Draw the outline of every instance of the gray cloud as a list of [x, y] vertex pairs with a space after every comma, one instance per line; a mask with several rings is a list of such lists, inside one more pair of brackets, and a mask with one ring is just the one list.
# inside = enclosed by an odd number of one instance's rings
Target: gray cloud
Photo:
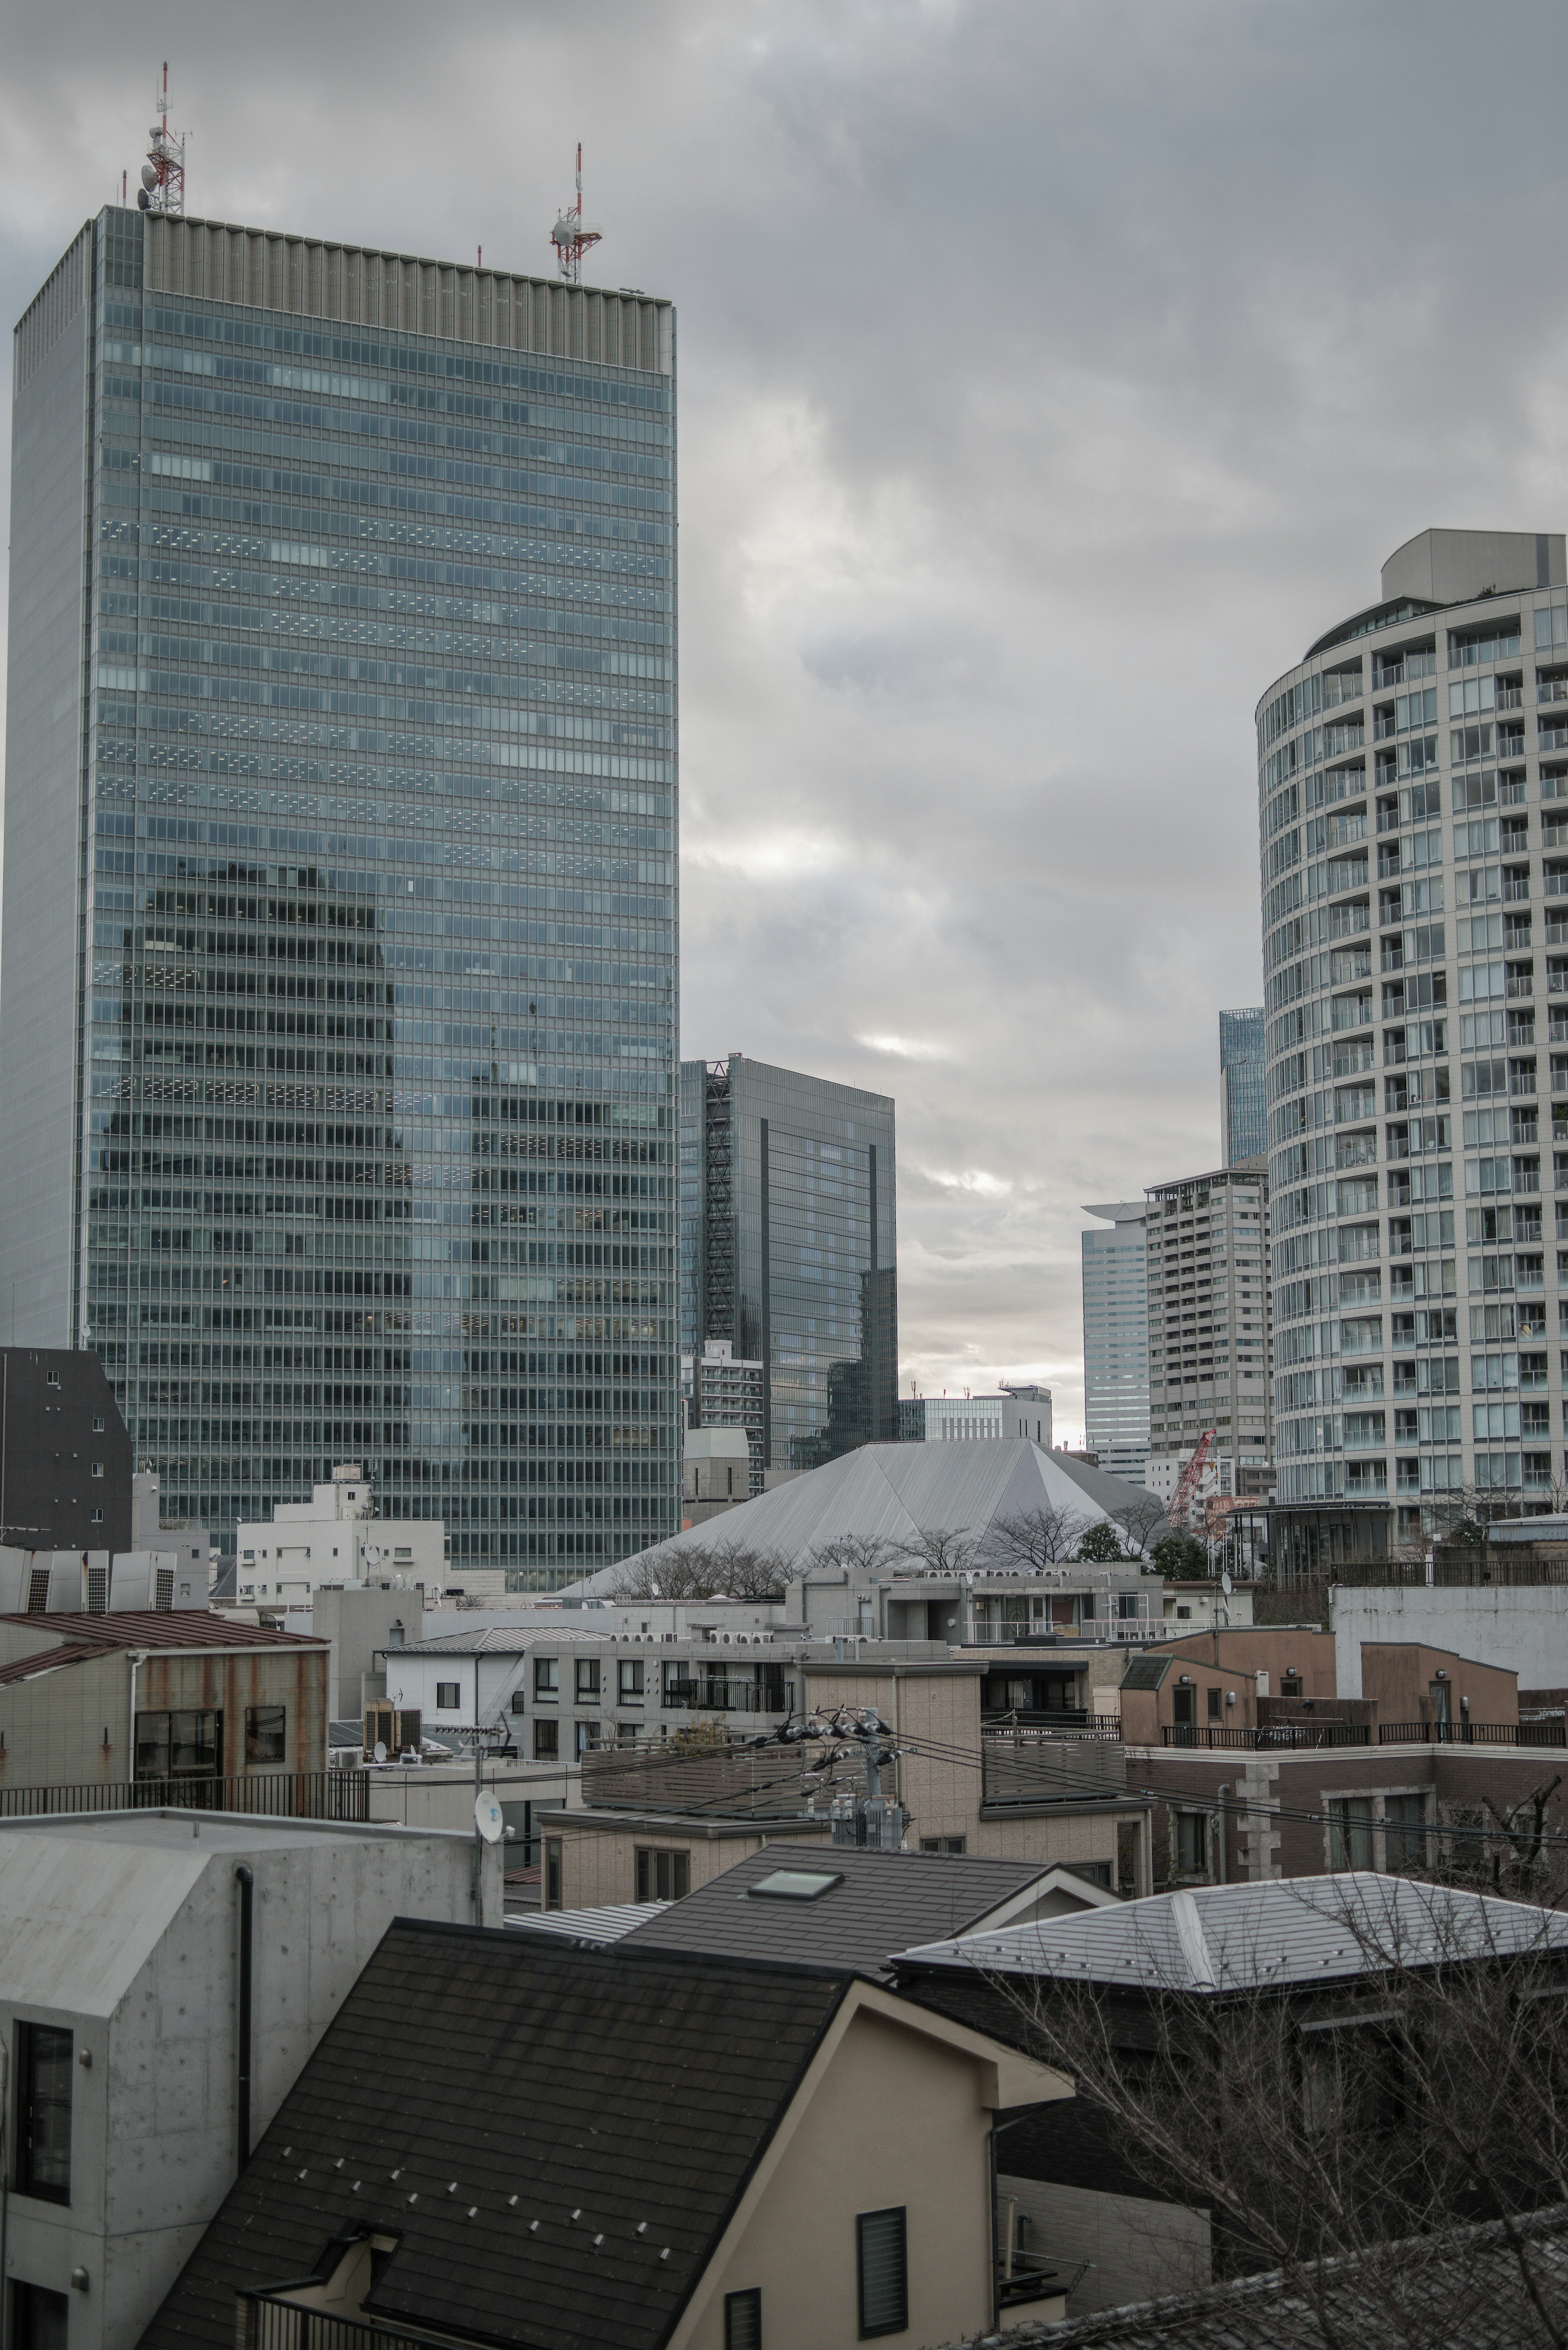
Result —
[[1216, 1010], [1260, 997], [1251, 707], [1322, 626], [1375, 595], [1381, 558], [1428, 522], [1555, 527], [1564, 452], [1556, 278], [1567, 167], [1555, 116], [1568, 29], [1560, 9], [1087, 0], [586, 0], [569, 14], [541, 5], [273, 7], [265, 19], [223, 4], [161, 31], [97, 1], [7, 12], [0, 267], [14, 315], [143, 141], [144, 98], [167, 36], [200, 211], [536, 267], [581, 135], [607, 281], [659, 288], [680, 305], [686, 1049], [746, 1051], [893, 1091], [899, 1104], [905, 1367], [939, 1388], [1031, 1370], [1053, 1378], [1064, 1427], [1079, 1413], [1078, 1204], [1213, 1161], [1218, 1128]]

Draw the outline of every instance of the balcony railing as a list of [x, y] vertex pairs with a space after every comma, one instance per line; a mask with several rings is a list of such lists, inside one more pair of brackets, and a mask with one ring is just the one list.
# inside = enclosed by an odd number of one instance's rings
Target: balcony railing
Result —
[[365, 1771], [350, 1767], [311, 1773], [255, 1774], [228, 1779], [190, 1777], [168, 1780], [0, 1787], [0, 1817], [171, 1808], [350, 1823], [368, 1823], [369, 1778]]
[[1366, 1747], [1372, 1743], [1371, 1724], [1337, 1722], [1317, 1724], [1285, 1724], [1235, 1728], [1200, 1724], [1162, 1724], [1161, 1742], [1164, 1747], [1244, 1752], [1280, 1751], [1312, 1751], [1345, 1747]]
[[1127, 1787], [1125, 1750], [1119, 1738], [1074, 1737], [1033, 1730], [1002, 1727], [984, 1729], [981, 1738], [982, 1802], [987, 1806], [1125, 1798]]
[[[457, 2337], [405, 2326], [359, 2323], [292, 2303], [275, 2293], [243, 2287], [238, 2293], [237, 2350], [449, 2350]], [[300, 2279], [298, 2286], [319, 2288], [317, 2278]]]
[[667, 1683], [663, 1692], [663, 1706], [668, 1709], [751, 1714], [787, 1714], [794, 1711], [794, 1683], [704, 1679]]
[[982, 1708], [981, 1717], [983, 1729], [1016, 1729], [1069, 1739], [1100, 1739], [1119, 1740], [1122, 1731], [1121, 1714], [1097, 1714], [1079, 1709]]
[[1462, 1719], [1458, 1721], [1420, 1721], [1410, 1723], [1386, 1723], [1378, 1725], [1379, 1744], [1477, 1745], [1494, 1747], [1540, 1746], [1563, 1747], [1568, 1741], [1563, 1724], [1474, 1722]]

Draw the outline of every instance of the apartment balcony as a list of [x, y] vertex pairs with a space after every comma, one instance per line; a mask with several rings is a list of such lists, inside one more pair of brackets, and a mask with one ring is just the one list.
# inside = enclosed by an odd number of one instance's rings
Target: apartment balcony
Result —
[[706, 1678], [667, 1683], [662, 1693], [663, 1709], [756, 1715], [764, 1714], [788, 1715], [794, 1711], [794, 1686], [793, 1682], [710, 1679]]
[[115, 1811], [174, 1809], [358, 1824], [369, 1822], [369, 1773], [350, 1765], [316, 1773], [270, 1773], [227, 1779], [197, 1775], [134, 1782], [0, 1787], [0, 1818]]

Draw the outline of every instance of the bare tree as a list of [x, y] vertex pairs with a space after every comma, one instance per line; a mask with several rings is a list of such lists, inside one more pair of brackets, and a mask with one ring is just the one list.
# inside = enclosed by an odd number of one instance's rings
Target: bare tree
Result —
[[990, 1562], [1012, 1569], [1035, 1572], [1044, 1567], [1071, 1561], [1092, 1520], [1085, 1513], [1047, 1502], [1019, 1514], [992, 1520], [986, 1544]]
[[909, 1546], [887, 1536], [849, 1534], [830, 1538], [813, 1548], [805, 1563], [812, 1568], [846, 1570], [853, 1580], [875, 1580], [894, 1571], [909, 1558]]
[[639, 1554], [619, 1563], [611, 1575], [608, 1596], [618, 1600], [691, 1601], [720, 1597], [765, 1604], [781, 1600], [793, 1571], [783, 1555], [732, 1540], [707, 1546], [669, 1544]]
[[[1328, 2350], [1354, 2350], [1376, 2338], [1413, 2350], [1444, 2350], [1482, 2313], [1426, 2291], [1434, 2234], [1467, 2222], [1497, 2222], [1513, 2254], [1530, 2331], [1477, 2334], [1475, 2340], [1568, 2344], [1568, 2296], [1536, 2254], [1523, 2217], [1568, 2198], [1568, 1951], [1561, 1918], [1515, 1904], [1456, 1902], [1444, 1887], [1424, 1887], [1417, 1905], [1319, 1886], [1303, 1893], [1302, 1937], [1317, 1943], [1326, 1914], [1340, 1984], [1326, 1997], [1328, 1978], [1291, 1983], [1288, 1955], [1231, 1951], [1212, 1991], [1140, 1994], [1064, 1982], [990, 1977], [990, 1990], [1032, 2052], [1072, 2074], [1087, 2125], [1106, 2153], [1157, 2198], [1210, 2214], [1217, 2276], [1279, 2269], [1287, 2290], [1313, 2310]], [[1375, 2323], [1344, 2332], [1324, 2264], [1379, 2246], [1363, 2283], [1378, 2299]], [[1278, 2339], [1269, 2302], [1229, 2310], [1227, 2341], [1263, 2345]], [[1147, 1965], [1127, 1964], [1128, 1981], [1163, 1978], [1162, 1953], [1150, 1942]]]
[[1164, 1506], [1155, 1495], [1136, 1496], [1108, 1514], [1122, 1530], [1125, 1546], [1129, 1558], [1145, 1560], [1161, 1535], [1169, 1530]]
[[970, 1529], [921, 1529], [904, 1547], [904, 1555], [919, 1574], [950, 1577], [963, 1574], [972, 1565], [980, 1544]]

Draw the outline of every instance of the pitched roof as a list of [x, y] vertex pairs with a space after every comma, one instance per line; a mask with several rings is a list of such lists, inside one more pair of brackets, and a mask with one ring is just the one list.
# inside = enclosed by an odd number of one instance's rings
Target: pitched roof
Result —
[[900, 1964], [1112, 1984], [1131, 1990], [1218, 1993], [1271, 1984], [1294, 1988], [1455, 1959], [1519, 1954], [1548, 1946], [1568, 1949], [1568, 1917], [1527, 1904], [1370, 1872], [1349, 1872], [1320, 1877], [1192, 1888], [903, 1951]]
[[[550, 1933], [569, 1941], [602, 1946], [619, 1941], [639, 1925], [670, 1905], [667, 1902], [647, 1901], [548, 1912], [524, 1911], [512, 1914], [505, 1922], [517, 1929]], [[537, 1883], [539, 1870], [516, 1872], [519, 1877]]]
[[60, 1639], [88, 1650], [109, 1650], [136, 1648], [160, 1652], [183, 1648], [248, 1648], [275, 1646], [326, 1649], [330, 1644], [324, 1639], [230, 1620], [200, 1608], [92, 1613], [70, 1611], [43, 1615], [20, 1613], [0, 1616], [0, 1622], [56, 1632]]
[[[1154, 1499], [1146, 1490], [1045, 1451], [1025, 1439], [865, 1445], [683, 1533], [659, 1547], [661, 1555], [722, 1552], [737, 1543], [799, 1560], [822, 1543], [852, 1536], [909, 1544], [926, 1532], [962, 1530], [980, 1541], [980, 1565], [985, 1565], [985, 1540], [993, 1521], [1043, 1508], [1061, 1509], [1091, 1523], [1106, 1519], [1112, 1507]], [[625, 1574], [625, 1561], [572, 1586], [579, 1594], [614, 1593]]]
[[[1125, 2305], [1067, 2323], [1016, 2325], [1002, 2337], [1012, 2350], [1245, 2350], [1245, 2345], [1267, 2344], [1271, 2350], [1326, 2350], [1329, 2344], [1369, 2344], [1397, 2338], [1415, 2350], [1528, 2350], [1561, 2341], [1568, 2310], [1568, 2210], [1557, 2208], [1509, 2221], [1459, 2228], [1327, 2261], [1314, 2270], [1311, 2296], [1275, 2271], [1148, 2303]], [[1509, 2241], [1510, 2228], [1524, 2241], [1525, 2262]], [[1543, 2321], [1535, 2296], [1556, 2324]], [[979, 2350], [972, 2342], [948, 2350]]]
[[546, 1934], [400, 1921], [389, 1929], [144, 2335], [140, 2350], [232, 2350], [236, 2289], [298, 2278], [343, 2231], [370, 2227], [399, 2234], [400, 2242], [365, 2304], [377, 2319], [540, 2350], [657, 2350], [694, 2285], [853, 1978], [842, 1970], [762, 1966], [660, 1951], [574, 1948]]
[[[1050, 1865], [966, 1856], [885, 1852], [823, 1844], [774, 1841], [678, 1901], [661, 1906], [628, 1935], [625, 1946], [843, 1965], [870, 1971], [888, 1971], [890, 1955], [935, 1932], [958, 1937], [1048, 1874]], [[815, 1898], [779, 1898], [753, 1889], [783, 1870], [838, 1880]]]

